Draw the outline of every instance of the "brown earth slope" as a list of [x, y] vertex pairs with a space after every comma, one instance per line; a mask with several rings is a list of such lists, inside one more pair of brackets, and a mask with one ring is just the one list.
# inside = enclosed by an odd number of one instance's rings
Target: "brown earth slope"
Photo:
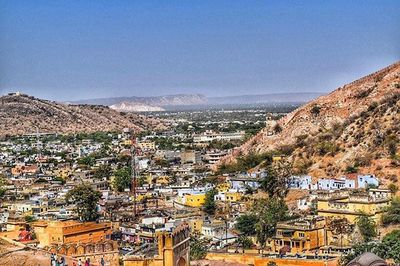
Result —
[[[272, 135], [267, 134], [272, 130], [266, 128], [222, 160], [220, 163], [228, 163], [234, 161], [237, 156], [252, 153], [260, 153], [277, 149], [283, 146], [290, 146], [294, 151], [292, 158], [295, 163], [299, 164], [303, 163], [301, 171], [306, 171], [316, 176], [326, 175], [333, 176], [345, 171], [346, 166], [357, 166], [359, 171], [381, 170], [386, 166], [394, 168], [393, 174], [399, 170], [393, 161], [393, 157], [385, 146], [393, 137], [398, 143], [400, 118], [399, 111], [399, 100], [396, 96], [400, 95], [400, 61], [383, 69], [337, 89], [329, 94], [318, 98], [292, 112], [278, 121], [281, 131]], [[357, 162], [358, 157], [370, 162]]]
[[59, 133], [87, 132], [120, 130], [126, 127], [139, 131], [147, 129], [156, 129], [164, 127], [163, 123], [159, 120], [146, 118], [147, 117], [135, 114], [127, 114], [116, 111], [104, 106], [96, 105], [72, 105], [44, 100], [21, 94], [11, 94], [0, 97], [0, 136], [9, 135], [27, 134], [36, 132], [36, 126], [40, 132]]

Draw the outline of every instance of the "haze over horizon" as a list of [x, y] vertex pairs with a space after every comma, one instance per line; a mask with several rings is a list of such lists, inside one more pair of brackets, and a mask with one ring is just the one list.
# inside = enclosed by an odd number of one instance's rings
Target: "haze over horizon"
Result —
[[293, 92], [314, 92], [325, 93], [360, 77], [400, 60], [400, 38], [399, 1], [337, 1], [326, 3], [312, 1], [299, 3], [291, 1], [203, 1], [199, 2], [173, 1], [112, 2], [108, 1], [44, 1], [0, 1], [0, 94], [18, 90], [41, 98], [64, 101], [98, 98], [133, 96], [149, 96], [197, 93], [212, 97], [217, 96], [248, 95]]

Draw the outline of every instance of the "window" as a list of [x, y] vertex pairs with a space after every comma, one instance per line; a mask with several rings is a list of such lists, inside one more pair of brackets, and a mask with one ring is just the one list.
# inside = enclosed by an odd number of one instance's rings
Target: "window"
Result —
[[299, 237], [304, 237], [306, 235], [302, 232], [299, 232]]

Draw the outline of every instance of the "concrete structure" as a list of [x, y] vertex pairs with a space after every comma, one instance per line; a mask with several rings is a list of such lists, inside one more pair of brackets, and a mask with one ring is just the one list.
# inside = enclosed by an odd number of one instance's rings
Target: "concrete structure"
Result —
[[70, 243], [94, 243], [109, 240], [112, 232], [111, 223], [103, 223], [87, 222], [83, 223], [76, 221], [70, 220], [72, 221], [41, 221], [33, 223], [31, 227], [35, 233], [37, 239], [42, 247], [54, 245], [58, 245]]
[[355, 223], [356, 218], [360, 216], [360, 213], [364, 213], [374, 219], [376, 223], [380, 223], [380, 218], [385, 209], [390, 204], [390, 199], [389, 194], [377, 191], [353, 193], [350, 191], [338, 191], [333, 193], [319, 193], [317, 199], [317, 205], [318, 215], [329, 217], [344, 218], [348, 219], [350, 223]]
[[233, 140], [239, 140], [243, 139], [245, 135], [245, 131], [241, 131], [229, 133], [228, 132], [218, 133], [211, 131], [207, 131], [203, 133], [196, 135], [193, 137], [193, 141], [195, 144], [200, 143], [211, 142], [215, 140], [219, 140], [217, 141], [224, 140], [228, 141]]
[[299, 258], [295, 257], [279, 258], [275, 257], [260, 256], [260, 254], [248, 253], [241, 254], [239, 253], [211, 253], [209, 252], [206, 257], [206, 259], [211, 260], [234, 263], [240, 263], [246, 265], [262, 266], [269, 265], [269, 263], [274, 263], [274, 265], [297, 266], [335, 266], [339, 265], [339, 258], [327, 258], [329, 259], [321, 258]]
[[[190, 266], [189, 254], [189, 250], [190, 230], [189, 225], [185, 223], [181, 223], [174, 228], [169, 231], [159, 232], [157, 235], [158, 243], [158, 247], [154, 250], [146, 250], [145, 254], [135, 255], [130, 255], [125, 257], [123, 263], [124, 266]], [[153, 255], [152, 251], [154, 251]]]
[[197, 193], [195, 194], [187, 194], [183, 196], [183, 198], [182, 203], [187, 206], [194, 207], [200, 207], [204, 205], [205, 201], [205, 193]]
[[325, 228], [326, 222], [324, 217], [318, 217], [311, 216], [309, 217], [296, 219], [291, 221], [283, 222], [278, 223], [275, 237], [269, 241], [272, 251], [276, 252], [280, 252], [281, 249], [286, 248], [292, 253], [298, 252], [311, 251], [319, 248], [326, 245], [326, 232]]

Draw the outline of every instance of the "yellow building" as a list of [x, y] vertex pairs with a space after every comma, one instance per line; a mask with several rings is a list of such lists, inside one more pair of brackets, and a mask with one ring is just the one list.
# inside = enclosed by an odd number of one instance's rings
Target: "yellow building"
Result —
[[183, 196], [183, 204], [187, 206], [194, 207], [200, 207], [204, 205], [205, 201], [205, 193], [201, 193], [197, 194], [187, 194]]
[[132, 141], [129, 139], [127, 139], [123, 141], [122, 144], [128, 146], [132, 145]]
[[111, 223], [80, 222], [71, 220], [72, 221], [41, 221], [33, 223], [31, 227], [34, 231], [37, 239], [43, 247], [52, 245], [53, 244], [57, 245], [69, 243], [94, 243], [106, 240], [110, 238], [112, 231], [111, 227]]
[[142, 254], [126, 256], [123, 261], [124, 266], [190, 266], [189, 253], [189, 247], [190, 233], [189, 224], [183, 223], [174, 228], [172, 231], [158, 232], [157, 237], [158, 241], [157, 254], [152, 257], [147, 255]]
[[69, 167], [64, 167], [62, 168], [56, 169], [53, 171], [53, 175], [57, 177], [59, 177], [65, 180], [72, 176], [73, 174], [73, 170]]
[[157, 183], [155, 184], [162, 185], [168, 185], [170, 181], [170, 177], [166, 175], [161, 175], [163, 176], [157, 176], [155, 182]]
[[389, 205], [390, 199], [387, 194], [373, 194], [373, 192], [362, 192], [340, 191], [330, 193], [320, 193], [317, 198], [318, 202], [317, 205], [318, 215], [327, 217], [346, 218], [351, 223], [355, 223], [356, 220], [363, 212], [372, 218], [379, 224], [381, 216], [385, 211], [385, 208]]
[[151, 150], [155, 150], [156, 148], [155, 142], [149, 141], [145, 141], [141, 142], [138, 142], [137, 146], [142, 150], [146, 151]]
[[229, 183], [225, 182], [218, 184], [217, 187], [216, 187], [219, 192], [227, 192], [231, 187]]
[[200, 233], [202, 229], [203, 223], [203, 219], [199, 219], [201, 218], [197, 219], [191, 219], [188, 221], [190, 226], [191, 232], [194, 233]]
[[238, 192], [226, 192], [222, 193], [218, 193], [216, 196], [215, 194], [215, 200], [227, 202], [237, 202], [241, 200], [242, 194]]
[[148, 174], [150, 175], [146, 176], [145, 181], [150, 185], [154, 184], [161, 185], [168, 185], [170, 182], [170, 176], [164, 175], [156, 175]]
[[326, 245], [326, 232], [325, 228], [326, 222], [324, 217], [316, 216], [318, 217], [310, 216], [311, 217], [302, 218], [290, 221], [278, 223], [275, 237], [268, 242], [273, 252], [279, 252], [283, 247], [289, 248], [292, 253], [314, 250]]

